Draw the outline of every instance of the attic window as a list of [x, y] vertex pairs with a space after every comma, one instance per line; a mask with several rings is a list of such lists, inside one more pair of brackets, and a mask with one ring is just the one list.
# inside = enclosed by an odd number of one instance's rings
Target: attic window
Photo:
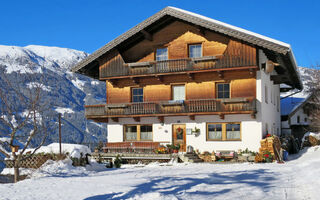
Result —
[[194, 45], [189, 45], [189, 57], [192, 58], [197, 58], [202, 57], [202, 44], [192, 44]]
[[168, 60], [168, 49], [166, 48], [160, 48], [156, 50], [156, 61], [159, 61]]

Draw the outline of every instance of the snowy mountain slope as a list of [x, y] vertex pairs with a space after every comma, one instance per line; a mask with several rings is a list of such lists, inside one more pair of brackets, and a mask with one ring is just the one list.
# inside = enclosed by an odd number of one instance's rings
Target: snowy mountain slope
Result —
[[[28, 75], [25, 73], [37, 73], [45, 76], [43, 97], [52, 107], [52, 115], [57, 117], [53, 119], [56, 122], [58, 121], [58, 113], [62, 113], [62, 140], [66, 143], [94, 143], [102, 140], [106, 140], [106, 130], [105, 126], [87, 121], [84, 116], [84, 104], [93, 104], [105, 102], [105, 83], [97, 81], [82, 75], [71, 73], [70, 68], [78, 62], [89, 55], [84, 52], [71, 49], [55, 47], [51, 47], [32, 45], [24, 47], [10, 46], [0, 45], [0, 70], [5, 70], [6, 76], [9, 80]], [[56, 123], [56, 126], [51, 128], [51, 133], [46, 143], [58, 142], [58, 127]], [[31, 83], [24, 83], [23, 87], [33, 87], [36, 82]]]

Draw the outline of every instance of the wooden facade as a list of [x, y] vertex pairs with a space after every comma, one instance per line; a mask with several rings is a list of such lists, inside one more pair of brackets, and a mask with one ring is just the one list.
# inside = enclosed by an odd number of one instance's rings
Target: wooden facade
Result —
[[[255, 106], [256, 90], [257, 51], [255, 47], [215, 32], [208, 31], [182, 21], [175, 21], [153, 34], [146, 36], [144, 40], [132, 44], [128, 43], [126, 47], [120, 47], [99, 58], [99, 74], [100, 80], [106, 80], [107, 105], [86, 106], [86, 116], [91, 119], [99, 120], [111, 118], [115, 120], [120, 117], [135, 117], [135, 121], [139, 121], [139, 117], [148, 116], [158, 116], [161, 122], [161, 117], [176, 115], [218, 114], [222, 117], [226, 114], [236, 114], [249, 113], [254, 117], [256, 110]], [[173, 85], [185, 85], [185, 99], [183, 103], [179, 104], [172, 103], [172, 89]], [[217, 99], [217, 87], [218, 83], [230, 83], [230, 95], [229, 100]], [[132, 88], [143, 88], [143, 102], [139, 103], [132, 102]], [[189, 58], [189, 45], [201, 44], [201, 56], [197, 58]], [[168, 59], [161, 61], [156, 61], [155, 51], [159, 48], [167, 48]]]

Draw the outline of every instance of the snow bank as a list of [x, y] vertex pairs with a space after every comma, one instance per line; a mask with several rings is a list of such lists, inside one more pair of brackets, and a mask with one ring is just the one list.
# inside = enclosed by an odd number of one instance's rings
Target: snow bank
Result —
[[320, 140], [320, 133], [308, 132], [304, 134], [303, 138], [302, 139], [301, 146], [302, 148], [305, 141], [305, 139], [307, 136], [311, 136], [317, 139], [318, 140]]
[[62, 177], [71, 176], [76, 176], [84, 174], [86, 174], [86, 169], [83, 167], [74, 167], [72, 164], [72, 160], [68, 158], [67, 159], [58, 161], [49, 160], [45, 163], [38, 169], [34, 171], [31, 175], [31, 178], [43, 177], [50, 176], [64, 176]]
[[[67, 153], [71, 156], [70, 157], [76, 158], [80, 158], [82, 152], [83, 156], [91, 153], [91, 151], [88, 147], [84, 145], [74, 144], [70, 144], [62, 143], [62, 151], [63, 153]], [[59, 152], [59, 143], [53, 143], [47, 146], [43, 146], [39, 149], [38, 149], [36, 153], [51, 153], [58, 154]], [[33, 151], [35, 149], [27, 149], [25, 152]]]
[[[20, 168], [20, 172], [19, 170], [20, 175], [27, 175], [32, 174], [35, 170], [36, 169], [26, 168]], [[4, 168], [2, 172], [0, 174], [3, 175], [14, 175], [14, 168]]]
[[[152, 164], [148, 167], [141, 167], [114, 169], [105, 169], [99, 173], [95, 170], [91, 171], [86, 167], [73, 167], [69, 160], [54, 162], [48, 162], [40, 169], [34, 173], [33, 178], [24, 180], [16, 184], [0, 184], [0, 191], [6, 191], [1, 193], [1, 199], [9, 199], [26, 200], [41, 199], [54, 200], [59, 199], [63, 200], [76, 199], [176, 199], [218, 199], [222, 200], [245, 199], [307, 199], [314, 200], [319, 199], [320, 175], [320, 146], [305, 148], [295, 159], [282, 164], [273, 163], [267, 164], [251, 164], [247, 163], [239, 164], [225, 164], [191, 163], [186, 165], [178, 163], [172, 166], [163, 166], [159, 164]], [[91, 165], [91, 169], [103, 168], [97, 163]]]
[[308, 132], [304, 135], [303, 139], [304, 138], [307, 136], [311, 136], [317, 139], [318, 140], [320, 140], [320, 133]]

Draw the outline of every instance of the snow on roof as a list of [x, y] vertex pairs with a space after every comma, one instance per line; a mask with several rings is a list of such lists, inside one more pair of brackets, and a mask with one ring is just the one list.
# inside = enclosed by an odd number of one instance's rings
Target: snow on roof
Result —
[[285, 43], [275, 39], [270, 38], [254, 32], [246, 30], [242, 28], [231, 25], [214, 19], [198, 14], [188, 11], [178, 8], [170, 6], [167, 7], [184, 13], [189, 15], [197, 17], [202, 19], [213, 23], [218, 24], [225, 27], [238, 31], [252, 36], [263, 39], [276, 44], [287, 47], [287, 48], [291, 48], [290, 44]]
[[281, 85], [280, 83], [280, 88], [286, 88], [291, 89], [293, 87], [284, 83], [282, 83]]
[[[283, 54], [285, 54], [288, 52], [292, 52], [289, 44], [255, 33], [244, 29], [221, 22], [204, 16], [181, 9], [173, 7], [166, 7], [157, 13], [142, 22], [131, 29], [105, 45], [83, 60], [71, 69], [75, 73], [105, 53], [116, 47], [118, 45], [138, 32], [147, 27], [161, 18], [166, 15], [167, 15], [190, 22], [221, 33], [243, 40], [256, 45], [265, 47]], [[293, 54], [289, 54], [294, 58]]]

